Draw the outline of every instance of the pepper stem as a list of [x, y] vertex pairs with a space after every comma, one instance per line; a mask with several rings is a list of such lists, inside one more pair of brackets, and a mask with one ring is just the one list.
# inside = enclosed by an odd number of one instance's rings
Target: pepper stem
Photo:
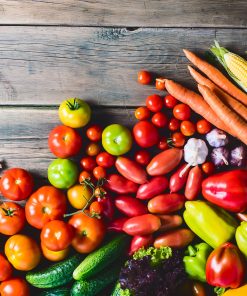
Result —
[[196, 256], [197, 252], [195, 248], [193, 246], [189, 245], [187, 251], [188, 249], [189, 255], [189, 256], [194, 257]]

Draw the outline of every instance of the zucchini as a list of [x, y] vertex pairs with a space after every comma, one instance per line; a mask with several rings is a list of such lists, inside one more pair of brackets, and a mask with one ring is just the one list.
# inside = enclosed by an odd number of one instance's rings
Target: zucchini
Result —
[[31, 271], [26, 274], [26, 280], [33, 286], [39, 288], [53, 288], [62, 286], [67, 284], [73, 280], [73, 271], [80, 263], [82, 259], [82, 255], [77, 254], [67, 259], [53, 265], [45, 269], [38, 271]]
[[105, 270], [104, 270], [93, 278], [85, 279], [79, 280], [81, 281], [76, 281], [72, 287], [71, 292], [71, 296], [95, 296], [109, 285], [118, 279], [121, 266], [117, 263], [110, 267], [109, 267]]
[[76, 280], [86, 279], [94, 276], [109, 265], [114, 261], [123, 255], [123, 254], [126, 249], [128, 241], [128, 237], [125, 235], [120, 235], [115, 238], [108, 243], [97, 250], [88, 255], [74, 271], [73, 274], [73, 278]]
[[66, 287], [60, 287], [58, 288], [52, 289], [48, 289], [43, 291], [38, 295], [40, 296], [70, 296], [70, 289]]

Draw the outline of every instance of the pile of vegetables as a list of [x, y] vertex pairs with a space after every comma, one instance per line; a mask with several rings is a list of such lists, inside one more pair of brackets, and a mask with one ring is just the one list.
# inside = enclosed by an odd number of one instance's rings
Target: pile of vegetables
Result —
[[[26, 296], [36, 294], [45, 296], [60, 295], [87, 295], [138, 296], [153, 295], [168, 296], [179, 295], [198, 296], [211, 295], [238, 296], [246, 294], [247, 226], [247, 94], [235, 86], [217, 69], [188, 50], [184, 50], [186, 57], [205, 74], [208, 78], [189, 66], [190, 73], [197, 83], [200, 95], [171, 80], [161, 77], [156, 79], [156, 89], [170, 92], [163, 98], [155, 93], [147, 97], [145, 106], [138, 107], [135, 111], [136, 122], [132, 130], [118, 123], [105, 126], [96, 123], [89, 105], [83, 100], [76, 98], [66, 99], [59, 107], [59, 116], [61, 123], [50, 131], [48, 141], [49, 150], [56, 158], [50, 164], [47, 171], [47, 182], [37, 189], [35, 177], [23, 168], [11, 168], [4, 170], [0, 180], [0, 191], [5, 199], [0, 206], [0, 232], [4, 242], [0, 259], [0, 295], [5, 296]], [[245, 91], [246, 82], [238, 75], [236, 63], [241, 64], [241, 71], [247, 72], [246, 63], [217, 44], [211, 50]], [[149, 72], [142, 71], [138, 73], [138, 83], [150, 85], [152, 78]]]

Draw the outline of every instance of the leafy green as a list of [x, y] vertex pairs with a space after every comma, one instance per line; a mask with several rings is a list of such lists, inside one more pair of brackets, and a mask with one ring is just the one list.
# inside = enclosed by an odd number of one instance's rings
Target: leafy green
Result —
[[141, 248], [133, 254], [133, 259], [137, 260], [141, 259], [146, 256], [150, 256], [151, 258], [151, 264], [152, 266], [156, 266], [163, 263], [163, 261], [171, 257], [172, 257], [172, 249], [169, 247], [162, 247], [158, 248], [150, 247], [147, 249], [146, 249], [143, 247]]
[[133, 296], [133, 295], [129, 289], [121, 289], [120, 292], [120, 296]]
[[216, 287], [215, 286], [214, 291], [217, 295], [218, 296], [222, 296], [224, 293], [226, 289], [221, 287]]

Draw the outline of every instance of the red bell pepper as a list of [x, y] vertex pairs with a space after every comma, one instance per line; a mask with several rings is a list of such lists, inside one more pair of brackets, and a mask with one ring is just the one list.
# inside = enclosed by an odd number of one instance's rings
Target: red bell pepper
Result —
[[240, 170], [235, 170], [227, 172], [220, 173], [209, 177], [203, 181], [202, 186], [202, 193], [205, 198], [209, 201], [227, 210], [234, 212], [239, 213], [243, 212], [247, 210], [247, 170], [239, 169]]
[[245, 271], [245, 261], [242, 255], [239, 250], [233, 243], [227, 242], [217, 248], [212, 252], [208, 258], [206, 265], [206, 278], [207, 282], [211, 285], [220, 287], [225, 288], [238, 288], [242, 283], [244, 279]]

